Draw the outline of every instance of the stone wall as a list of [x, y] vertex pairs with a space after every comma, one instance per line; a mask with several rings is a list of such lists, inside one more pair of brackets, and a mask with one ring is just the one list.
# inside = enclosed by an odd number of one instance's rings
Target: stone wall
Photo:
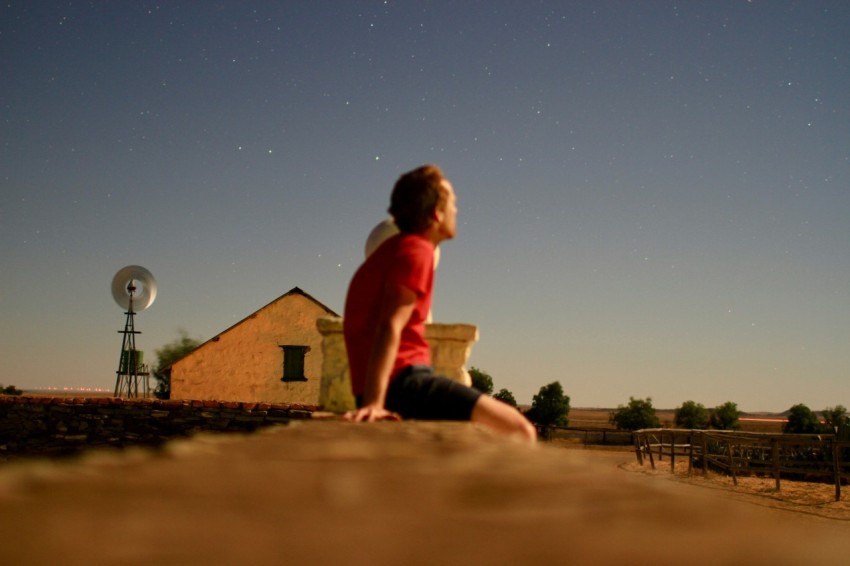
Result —
[[[322, 348], [323, 364], [319, 404], [325, 411], [343, 412], [354, 408], [354, 400], [351, 392], [350, 375], [343, 333], [343, 319], [336, 317], [325, 317], [317, 319], [317, 327], [322, 337]], [[472, 348], [479, 336], [477, 327], [469, 324], [428, 323], [425, 329], [425, 337], [431, 349], [432, 364], [437, 374], [445, 376], [469, 386], [473, 383], [465, 366]]]
[[288, 423], [292, 419], [309, 418], [316, 407], [307, 405], [201, 401], [104, 398], [58, 398], [0, 395], [0, 462], [22, 456], [44, 455], [51, 456], [71, 455], [86, 448], [99, 447], [121, 448], [136, 445], [156, 446], [173, 437], [185, 436], [202, 431], [233, 432], [250, 432], [265, 426]]
[[[293, 403], [318, 405], [322, 366], [321, 338], [316, 328], [316, 320], [333, 312], [302, 291], [296, 288], [201, 345], [193, 352], [173, 364], [171, 370], [171, 399], [192, 400], [236, 400], [263, 403]], [[303, 346], [308, 348], [304, 361], [304, 381], [283, 381], [284, 357], [282, 346]]]

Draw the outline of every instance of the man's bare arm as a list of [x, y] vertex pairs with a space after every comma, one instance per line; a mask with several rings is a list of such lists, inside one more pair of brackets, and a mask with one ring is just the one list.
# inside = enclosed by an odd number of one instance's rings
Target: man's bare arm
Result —
[[410, 318], [415, 305], [416, 296], [414, 292], [406, 287], [385, 286], [381, 303], [381, 311], [378, 318], [375, 338], [367, 367], [363, 404], [358, 410], [346, 414], [347, 419], [355, 421], [373, 421], [391, 418], [398, 419], [397, 415], [386, 410], [384, 406], [390, 376], [398, 351], [402, 330]]

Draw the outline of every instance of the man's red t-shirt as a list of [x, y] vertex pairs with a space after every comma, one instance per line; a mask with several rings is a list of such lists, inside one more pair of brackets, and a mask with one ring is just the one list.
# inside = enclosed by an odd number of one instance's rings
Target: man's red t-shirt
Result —
[[418, 234], [406, 234], [402, 233], [388, 239], [371, 254], [353, 276], [346, 299], [343, 325], [354, 396], [364, 393], [367, 366], [375, 337], [376, 321], [380, 311], [380, 301], [385, 285], [405, 286], [416, 294], [416, 300], [411, 318], [402, 330], [399, 348], [391, 374], [391, 381], [401, 369], [414, 364], [430, 365], [430, 348], [424, 336], [425, 321], [430, 311], [434, 272], [433, 260], [435, 247], [431, 241]]

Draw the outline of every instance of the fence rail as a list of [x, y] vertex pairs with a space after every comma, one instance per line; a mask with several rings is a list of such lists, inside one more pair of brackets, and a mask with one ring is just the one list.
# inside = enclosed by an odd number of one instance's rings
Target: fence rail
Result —
[[839, 501], [841, 497], [841, 485], [850, 482], [850, 442], [829, 434], [814, 435], [751, 433], [734, 431], [663, 429], [645, 429], [634, 432], [633, 436], [636, 458], [641, 465], [648, 459], [652, 468], [656, 470], [656, 459], [660, 462], [666, 457], [670, 460], [671, 473], [675, 471], [677, 458], [687, 458], [689, 474], [698, 467], [705, 476], [710, 468], [730, 475], [737, 486], [737, 476], [748, 475], [773, 476], [777, 491], [781, 489], [781, 478], [830, 481], [835, 484], [835, 500]]
[[536, 425], [538, 434], [541, 439], [551, 439], [557, 435], [560, 438], [571, 438], [580, 439], [584, 445], [616, 445], [629, 446], [634, 442], [631, 431], [625, 431], [607, 427], [567, 427], [548, 425]]

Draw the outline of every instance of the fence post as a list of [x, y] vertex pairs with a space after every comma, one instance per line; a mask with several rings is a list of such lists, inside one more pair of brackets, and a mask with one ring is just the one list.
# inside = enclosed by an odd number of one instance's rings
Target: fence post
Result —
[[675, 458], [676, 452], [675, 454], [676, 444], [675, 445], [676, 437], [676, 431], [671, 431], [670, 441], [671, 455], [671, 473], [675, 473]]
[[663, 429], [662, 429], [657, 432], [658, 436], [656, 438], [657, 443], [658, 447], [658, 461], [661, 462], [663, 461], [663, 442], [664, 442], [663, 438], [664, 434]]
[[730, 472], [733, 480], [733, 484], [736, 486], [738, 485], [734, 467], [733, 448], [732, 442], [730, 440], [727, 444], [728, 456], [728, 460]]
[[649, 434], [646, 434], [645, 439], [645, 446], [646, 446], [650, 461], [652, 469], [655, 470], [656, 468], [652, 451], [652, 448], [649, 439]]
[[779, 454], [778, 447], [778, 442], [776, 438], [771, 438], [771, 454], [774, 471], [776, 491], [780, 491], [781, 471]]
[[640, 433], [637, 431], [632, 431], [632, 438], [635, 449], [637, 459], [640, 466], [643, 466], [643, 457], [642, 455]]
[[707, 473], [708, 452], [707, 447], [707, 435], [704, 431], [701, 434], [701, 444], [702, 460], [702, 464], [703, 476], [706, 477]]
[[694, 447], [694, 432], [692, 429], [688, 434], [688, 444], [689, 448], [688, 459], [688, 475], [691, 476], [693, 467]]
[[833, 437], [832, 443], [833, 459], [833, 465], [835, 484], [835, 501], [840, 501], [841, 493], [840, 485], [841, 481], [841, 459], [840, 454], [841, 448], [838, 446], [837, 437]]

